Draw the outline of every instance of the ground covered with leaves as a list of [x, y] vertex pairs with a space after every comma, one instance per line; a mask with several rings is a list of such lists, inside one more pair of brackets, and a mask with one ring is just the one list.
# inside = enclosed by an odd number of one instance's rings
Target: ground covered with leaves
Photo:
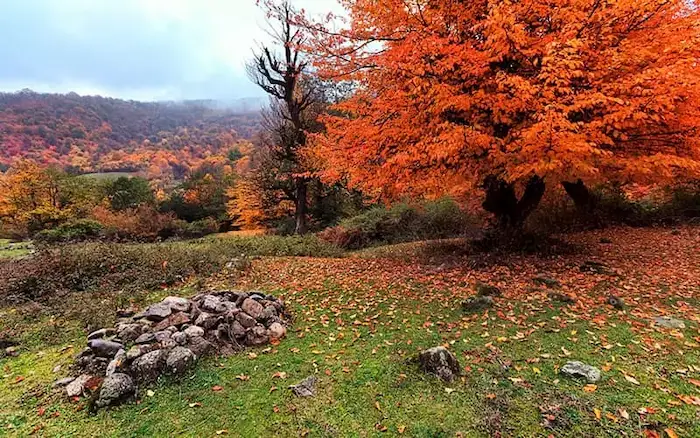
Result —
[[[12, 308], [1, 309], [0, 330], [20, 339], [19, 356], [0, 359], [0, 434], [11, 436], [174, 436], [413, 436], [418, 437], [485, 436], [665, 436], [700, 437], [700, 227], [674, 229], [612, 229], [566, 236], [547, 256], [472, 252], [464, 241], [447, 241], [374, 248], [340, 258], [264, 257], [255, 260], [243, 276], [226, 271], [205, 280], [209, 287], [259, 289], [285, 297], [295, 318], [289, 337], [277, 345], [204, 362], [183, 380], [165, 379], [141, 394], [139, 402], [90, 415], [85, 400], [68, 400], [50, 386], [63, 372], [53, 372], [57, 364], [67, 365], [80, 348], [86, 329], [70, 318]], [[448, 385], [420, 372], [413, 360], [420, 350], [442, 344], [458, 355], [464, 377]], [[492, 284], [502, 291], [493, 308], [469, 315], [461, 311], [461, 300], [473, 295], [477, 282]], [[602, 369], [602, 379], [594, 385], [566, 377], [558, 371], [569, 360], [579, 360]], [[313, 374], [319, 378], [316, 397], [297, 399], [287, 387]], [[685, 329], [665, 329], [652, 325], [657, 316], [671, 316], [684, 320]], [[138, 304], [176, 293], [193, 294], [192, 287], [140, 295]], [[606, 303], [611, 293], [625, 301], [624, 311]], [[555, 298], [567, 295], [574, 303], [562, 303]]]

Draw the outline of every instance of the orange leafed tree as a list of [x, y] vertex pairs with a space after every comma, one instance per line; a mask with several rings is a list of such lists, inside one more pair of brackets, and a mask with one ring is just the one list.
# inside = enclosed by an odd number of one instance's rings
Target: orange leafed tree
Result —
[[[316, 36], [308, 51], [316, 54], [319, 71], [327, 77], [351, 81], [358, 87], [354, 96], [336, 107], [337, 112], [325, 118], [326, 134], [315, 138], [316, 153], [326, 161], [326, 178], [347, 178], [351, 184], [386, 197], [472, 193], [480, 186], [487, 192], [484, 207], [509, 223], [520, 224], [542, 197], [546, 185], [581, 179], [585, 182], [666, 182], [700, 175], [700, 10], [694, 0], [523, 0], [519, 1], [409, 0], [341, 0], [348, 13], [346, 26], [338, 26], [338, 20], [313, 22], [300, 17]], [[519, 201], [515, 191], [525, 191]]]

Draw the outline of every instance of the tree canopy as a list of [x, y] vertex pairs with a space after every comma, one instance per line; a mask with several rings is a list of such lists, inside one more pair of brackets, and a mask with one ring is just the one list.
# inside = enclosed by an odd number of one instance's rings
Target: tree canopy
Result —
[[347, 25], [339, 29], [329, 22], [313, 22], [300, 17], [315, 36], [308, 49], [316, 55], [316, 65], [325, 77], [354, 82], [358, 91], [335, 108], [340, 112], [325, 117], [326, 133], [315, 138], [317, 154], [326, 161], [325, 177], [335, 179], [346, 176], [352, 185], [392, 198], [410, 194], [426, 195], [472, 191], [489, 176], [512, 183], [531, 182], [533, 177], [554, 181], [566, 180], [663, 182], [700, 175], [700, 67], [700, 12], [694, 0], [565, 0], [481, 1], [445, 0], [343, 0], [349, 16]]

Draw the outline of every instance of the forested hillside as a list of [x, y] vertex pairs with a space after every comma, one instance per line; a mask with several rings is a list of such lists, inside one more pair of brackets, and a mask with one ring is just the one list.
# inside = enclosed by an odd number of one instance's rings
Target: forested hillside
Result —
[[5, 168], [20, 158], [28, 158], [44, 164], [53, 164], [80, 173], [107, 171], [149, 171], [155, 176], [164, 171], [171, 172], [176, 179], [209, 156], [227, 154], [243, 139], [249, 138], [255, 131], [260, 118], [256, 112], [243, 113], [225, 109], [204, 101], [177, 103], [147, 103], [92, 96], [80, 96], [76, 94], [41, 94], [29, 91], [23, 91], [16, 93], [0, 93], [0, 168]]

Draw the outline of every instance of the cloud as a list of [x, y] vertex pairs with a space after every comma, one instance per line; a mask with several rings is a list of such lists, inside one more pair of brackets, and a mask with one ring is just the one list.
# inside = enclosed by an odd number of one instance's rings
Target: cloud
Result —
[[[255, 42], [264, 40], [264, 17], [252, 0], [0, 0], [0, 85], [0, 89], [11, 91], [23, 88], [55, 92], [75, 91], [82, 94], [99, 94], [145, 100], [212, 98], [226, 99], [262, 95], [245, 77], [244, 63], [250, 58]], [[295, 3], [311, 12], [322, 13], [335, 6], [330, 0], [302, 0]]]

